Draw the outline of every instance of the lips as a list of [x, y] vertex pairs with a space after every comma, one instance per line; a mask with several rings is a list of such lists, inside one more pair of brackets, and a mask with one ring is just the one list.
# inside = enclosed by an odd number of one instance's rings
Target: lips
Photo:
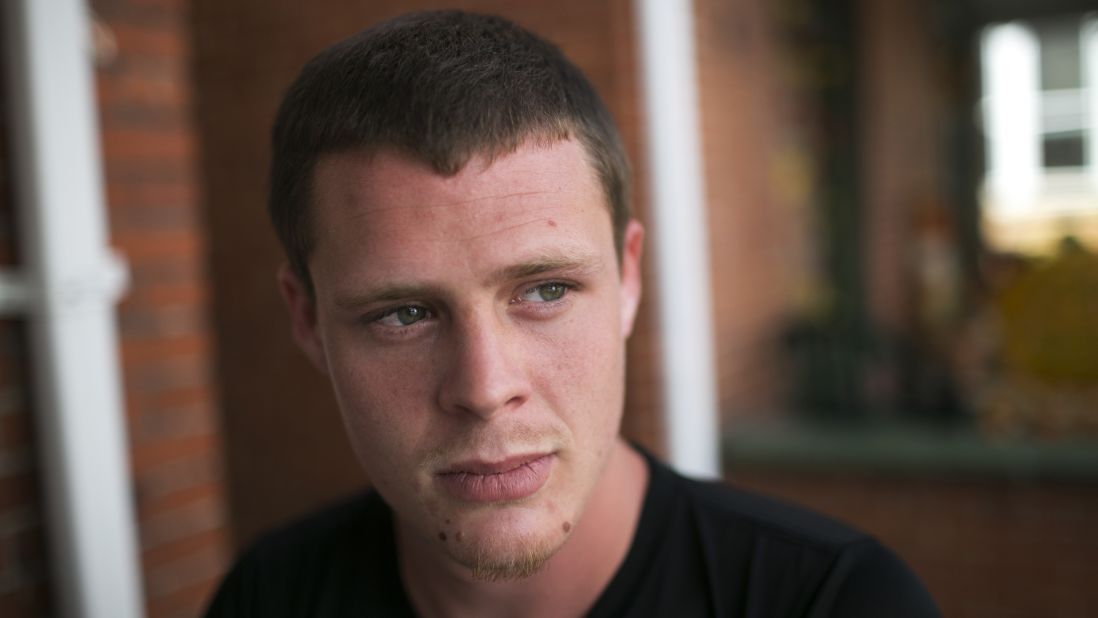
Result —
[[539, 453], [514, 457], [498, 462], [489, 462], [474, 460], [458, 463], [450, 466], [436, 477], [444, 490], [457, 499], [470, 502], [498, 502], [520, 500], [537, 492], [547, 481], [554, 459], [553, 453]]

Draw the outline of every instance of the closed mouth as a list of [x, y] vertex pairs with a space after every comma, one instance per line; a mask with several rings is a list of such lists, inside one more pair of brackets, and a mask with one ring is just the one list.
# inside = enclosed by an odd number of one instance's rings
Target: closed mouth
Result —
[[496, 462], [489, 462], [481, 460], [469, 460], [453, 464], [438, 474], [443, 475], [464, 474], [485, 475], [491, 475], [511, 472], [521, 467], [529, 465], [537, 460], [549, 457], [552, 453], [537, 453], [510, 457]]
[[473, 460], [453, 464], [438, 474], [437, 479], [445, 490], [452, 496], [460, 500], [471, 502], [495, 502], [519, 500], [536, 493], [547, 482], [555, 459], [554, 453], [538, 453], [512, 457], [496, 462]]

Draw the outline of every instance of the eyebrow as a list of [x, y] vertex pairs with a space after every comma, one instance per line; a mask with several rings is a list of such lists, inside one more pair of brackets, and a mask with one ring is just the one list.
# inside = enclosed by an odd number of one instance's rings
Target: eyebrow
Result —
[[[557, 273], [575, 276], [583, 276], [597, 272], [602, 266], [602, 260], [597, 254], [584, 251], [568, 251], [543, 254], [512, 265], [505, 266], [491, 273], [483, 283], [490, 286], [550, 273]], [[432, 284], [405, 284], [388, 284], [360, 293], [337, 296], [334, 302], [340, 308], [350, 310], [371, 303], [437, 296], [441, 295], [443, 291], [440, 287]]]
[[340, 309], [353, 310], [370, 303], [402, 300], [411, 298], [431, 296], [440, 292], [436, 286], [428, 285], [388, 285], [363, 293], [359, 293], [337, 296], [334, 302]]
[[488, 283], [492, 284], [521, 279], [553, 272], [559, 272], [577, 275], [591, 274], [599, 270], [602, 265], [602, 260], [597, 254], [580, 251], [570, 251], [562, 253], [555, 253], [538, 256], [526, 261], [500, 268], [489, 276]]

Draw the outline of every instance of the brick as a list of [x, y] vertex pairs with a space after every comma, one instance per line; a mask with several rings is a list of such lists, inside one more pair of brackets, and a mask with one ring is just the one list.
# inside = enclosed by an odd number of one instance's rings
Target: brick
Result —
[[119, 313], [119, 326], [122, 336], [130, 341], [146, 341], [161, 338], [174, 338], [203, 335], [209, 331], [205, 311], [191, 304], [167, 305], [153, 308], [144, 306], [135, 306], [131, 304], [122, 308]]
[[103, 169], [107, 185], [108, 192], [122, 190], [127, 190], [119, 186], [139, 187], [151, 183], [169, 183], [176, 182], [185, 183], [196, 182], [194, 171], [190, 161], [184, 165], [177, 161], [149, 159], [139, 159], [137, 160], [113, 160]]
[[184, 284], [189, 285], [204, 284], [206, 279], [206, 270], [203, 263], [198, 256], [192, 253], [185, 254], [157, 256], [131, 262], [130, 267], [130, 279], [131, 289], [137, 290], [160, 285], [177, 285]]
[[208, 352], [209, 345], [206, 337], [201, 335], [191, 335], [169, 338], [165, 337], [156, 339], [148, 340], [126, 341], [122, 348], [123, 365], [128, 366], [166, 357], [198, 355], [205, 356]]
[[[139, 414], [154, 413], [162, 409], [173, 409], [181, 407], [198, 406], [211, 406], [214, 399], [211, 388], [203, 385], [184, 388], [159, 389], [147, 392], [134, 393], [127, 399]], [[212, 406], [207, 409], [212, 415]]]
[[[143, 562], [151, 568], [156, 568], [167, 565], [193, 554], [201, 552], [206, 552], [213, 548], [218, 549], [223, 555], [228, 533], [225, 528], [217, 528], [189, 536], [184, 539], [166, 544], [143, 552]], [[223, 563], [226, 556], [222, 555]]]
[[208, 453], [198, 453], [148, 465], [137, 471], [134, 478], [135, 494], [138, 500], [140, 512], [144, 515], [176, 507], [206, 496], [216, 495], [217, 484], [221, 481], [221, 465]]
[[[99, 68], [96, 74], [97, 96], [101, 107], [131, 103], [162, 103], [172, 106], [186, 107], [190, 105], [189, 63], [182, 58], [147, 56], [124, 54], [116, 57], [108, 64]], [[171, 94], [170, 98], [148, 97], [149, 94]]]
[[736, 470], [737, 483], [817, 509], [861, 527], [894, 548], [920, 575], [941, 606], [944, 615], [966, 617], [986, 616], [1087, 615], [1083, 608], [1098, 605], [1098, 590], [1080, 583], [1093, 580], [1093, 555], [1098, 537], [1092, 525], [1098, 518], [1098, 499], [1089, 485], [1066, 483], [1039, 485], [990, 479], [970, 482], [930, 479], [872, 478], [834, 475]]
[[136, 298], [143, 301], [164, 305], [179, 303], [205, 304], [209, 292], [206, 285], [193, 285], [181, 284], [171, 286], [165, 285], [151, 286], [142, 290], [137, 290]]
[[170, 25], [181, 27], [185, 25], [185, 5], [178, 0], [94, 0], [91, 5], [97, 16], [110, 24], [123, 23], [141, 24], [151, 27], [162, 27]]
[[135, 130], [166, 131], [177, 130], [187, 127], [190, 121], [190, 110], [186, 108], [164, 105], [152, 105], [133, 102], [102, 107], [100, 114], [102, 131], [107, 132], [117, 130]]
[[190, 389], [204, 387], [210, 383], [210, 369], [206, 353], [192, 353], [169, 358], [159, 358], [124, 368], [127, 399], [165, 391]]
[[[109, 72], [99, 72], [96, 84], [97, 101], [103, 123], [103, 129], [113, 130], [127, 126], [149, 128], [184, 127], [189, 123], [189, 117], [186, 113], [190, 108], [186, 83], [188, 75], [182, 63], [152, 58], [122, 58], [112, 65]], [[150, 124], [149, 115], [164, 115]], [[137, 117], [128, 117], [119, 111], [135, 112]]]
[[134, 417], [133, 422], [132, 441], [135, 446], [151, 446], [168, 441], [214, 434], [220, 428], [216, 422], [211, 401], [205, 401], [191, 405], [147, 411], [134, 407], [132, 411]]
[[194, 154], [193, 136], [183, 129], [167, 129], [159, 131], [152, 131], [126, 128], [105, 132], [102, 137], [103, 153], [108, 165], [115, 161], [128, 161], [150, 159], [173, 162], [184, 165], [191, 161]]
[[136, 235], [149, 235], [170, 234], [178, 232], [192, 232], [197, 226], [196, 214], [191, 206], [187, 204], [161, 202], [154, 206], [135, 208], [114, 208], [111, 213], [115, 237], [123, 239]]
[[[108, 192], [112, 218], [125, 217], [133, 210], [160, 209], [158, 208], [196, 210], [197, 189], [189, 178], [169, 180], [154, 179], [142, 181], [135, 179], [125, 183], [116, 183], [108, 188]], [[192, 212], [190, 216], [194, 217], [198, 213]]]
[[140, 522], [140, 544], [143, 552], [199, 534], [219, 529], [223, 526], [224, 518], [223, 507], [219, 498], [215, 496], [210, 496], [170, 511], [143, 518]]
[[151, 258], [160, 258], [168, 256], [192, 256], [197, 254], [203, 246], [201, 239], [197, 238], [194, 233], [186, 230], [174, 230], [155, 234], [143, 233], [121, 233], [117, 231], [112, 234], [112, 244], [120, 250], [122, 254], [132, 261], [140, 261]]
[[[208, 483], [195, 485], [165, 493], [163, 489], [157, 488], [161, 495], [149, 498], [141, 497], [144, 501], [139, 504], [139, 513], [141, 518], [154, 517], [164, 513], [172, 512], [192, 503], [211, 498], [220, 499], [223, 485], [219, 466], [211, 474], [211, 478], [216, 479]], [[205, 459], [212, 459], [206, 455]]]
[[156, 56], [169, 58], [175, 60], [182, 60], [188, 52], [189, 48], [185, 39], [179, 29], [169, 24], [154, 26], [116, 21], [109, 26], [118, 46], [118, 54], [123, 55]]
[[134, 445], [131, 452], [132, 465], [139, 474], [142, 469], [149, 466], [153, 466], [185, 456], [196, 455], [213, 456], [219, 444], [215, 436], [208, 434], [193, 436], [171, 440], [162, 440], [154, 443], [142, 445]]
[[159, 406], [148, 404], [148, 397], [139, 399], [127, 399], [127, 417], [130, 425], [131, 447], [156, 448], [159, 444], [206, 435], [219, 428], [211, 419], [215, 417], [212, 402], [204, 401], [176, 406]]

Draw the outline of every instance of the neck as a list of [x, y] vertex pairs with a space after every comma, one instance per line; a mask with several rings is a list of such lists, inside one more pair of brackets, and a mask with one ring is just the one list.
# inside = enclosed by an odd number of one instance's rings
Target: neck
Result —
[[639, 454], [619, 439], [615, 443], [605, 469], [570, 537], [537, 574], [519, 580], [496, 582], [474, 581], [468, 569], [439, 554], [436, 549], [413, 538], [398, 523], [396, 533], [401, 575], [410, 599], [418, 614], [424, 616], [548, 616], [581, 615], [591, 608], [623, 562], [630, 547], [639, 519], [648, 480], [647, 464]]

